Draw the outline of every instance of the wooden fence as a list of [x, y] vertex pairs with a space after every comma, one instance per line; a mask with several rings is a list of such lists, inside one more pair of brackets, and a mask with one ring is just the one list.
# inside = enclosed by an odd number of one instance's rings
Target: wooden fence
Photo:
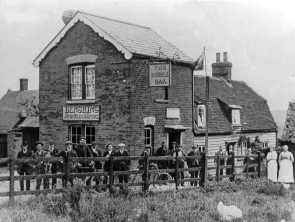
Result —
[[[108, 182], [105, 184], [101, 184], [89, 187], [102, 188], [110, 188], [119, 184], [114, 182], [114, 178], [119, 175], [127, 175], [131, 178], [136, 178], [136, 175], [142, 176], [140, 180], [129, 179], [127, 186], [141, 186], [143, 192], [148, 192], [150, 185], [158, 185], [175, 183], [175, 188], [178, 189], [180, 183], [197, 181], [200, 186], [204, 186], [209, 180], [208, 175], [208, 171], [213, 170], [216, 172], [213, 178], [218, 182], [224, 177], [228, 177], [232, 180], [238, 175], [244, 175], [245, 177], [254, 176], [261, 177], [261, 169], [262, 155], [259, 153], [255, 155], [237, 156], [233, 155], [227, 156], [207, 156], [204, 154], [197, 156], [186, 156], [184, 161], [195, 160], [199, 160], [199, 164], [198, 167], [185, 168], [180, 166], [181, 157], [163, 156], [158, 157], [154, 156], [138, 156], [118, 157], [112, 156], [108, 158], [104, 157], [70, 158], [64, 159], [60, 157], [42, 158], [37, 159], [31, 158], [22, 159], [2, 158], [0, 159], [0, 163], [8, 163], [9, 169], [9, 176], [0, 176], [0, 182], [9, 182], [9, 192], [0, 192], [0, 197], [8, 196], [11, 203], [14, 203], [14, 197], [19, 195], [38, 194], [46, 194], [50, 192], [58, 193], [63, 191], [68, 186], [68, 182], [71, 178], [100, 177], [104, 176], [108, 178]], [[63, 165], [64, 169], [62, 173], [50, 174], [15, 175], [15, 171], [20, 163], [40, 163], [41, 161], [46, 162], [56, 162], [63, 161]], [[23, 180], [42, 179], [47, 179], [54, 178], [60, 178], [65, 181], [65, 185], [63, 188], [53, 189], [15, 191], [15, 181]], [[89, 162], [94, 161], [109, 162], [109, 171], [100, 170], [93, 172], [78, 173], [70, 169], [70, 164], [71, 160], [73, 164], [84, 161]], [[142, 160], [142, 167], [134, 170], [118, 171], [114, 171], [114, 164], [120, 160], [137, 161]], [[153, 164], [151, 164], [160, 161], [166, 161], [172, 163], [171, 167], [164, 169], [152, 168]], [[236, 159], [242, 159], [246, 160], [244, 166], [236, 166], [234, 160], [231, 165], [222, 164], [222, 161], [226, 163], [229, 158]], [[199, 176], [195, 178], [181, 178], [180, 174], [186, 171], [190, 173], [198, 171]], [[214, 159], [214, 166], [205, 166], [209, 159]], [[171, 174], [175, 176], [169, 177], [165, 179], [161, 179], [160, 174], [170, 175]], [[242, 173], [237, 174], [235, 170], [242, 167]], [[250, 163], [250, 158], [254, 159], [256, 163]], [[228, 172], [224, 174], [224, 168]]]

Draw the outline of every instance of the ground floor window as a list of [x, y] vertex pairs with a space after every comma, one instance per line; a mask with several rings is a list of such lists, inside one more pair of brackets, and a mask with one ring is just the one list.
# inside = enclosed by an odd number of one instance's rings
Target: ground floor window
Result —
[[93, 143], [95, 140], [95, 127], [90, 125], [73, 125], [69, 126], [69, 138], [72, 142], [74, 144], [78, 144], [82, 135], [83, 136], [86, 138], [86, 143], [89, 144]]

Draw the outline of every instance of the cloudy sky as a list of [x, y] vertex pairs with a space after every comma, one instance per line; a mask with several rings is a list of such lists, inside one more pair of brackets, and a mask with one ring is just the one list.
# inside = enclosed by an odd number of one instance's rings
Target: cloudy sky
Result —
[[185, 0], [96, 0], [0, 0], [0, 79], [0, 97], [9, 89], [15, 90], [19, 88], [19, 78], [24, 77], [29, 78], [29, 88], [38, 89], [38, 68], [33, 67], [32, 62], [34, 58], [48, 42], [63, 26], [61, 18], [63, 11], [69, 9], [78, 9], [104, 16], [149, 26], [192, 57], [197, 58], [204, 46], [206, 46], [207, 54], [208, 72], [211, 73], [210, 65], [215, 59], [215, 53], [219, 51], [227, 51], [229, 59], [233, 64], [233, 79], [245, 81], [267, 100], [272, 110], [286, 109], [289, 101], [295, 98], [295, 12], [295, 4], [292, 0], [288, 1], [254, 0], [229, 1]]

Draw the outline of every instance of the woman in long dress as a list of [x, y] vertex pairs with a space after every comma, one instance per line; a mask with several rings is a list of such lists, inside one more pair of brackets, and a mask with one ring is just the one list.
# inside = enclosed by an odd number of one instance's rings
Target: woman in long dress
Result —
[[285, 145], [283, 146], [283, 150], [279, 156], [279, 163], [280, 167], [278, 181], [282, 183], [294, 183], [293, 170], [293, 166], [294, 158], [292, 153], [288, 151], [288, 147], [289, 146]]
[[274, 182], [277, 182], [277, 171], [278, 167], [277, 160], [277, 156], [278, 156], [276, 151], [273, 146], [270, 151], [267, 155], [266, 157], [267, 163], [267, 171], [268, 179]]

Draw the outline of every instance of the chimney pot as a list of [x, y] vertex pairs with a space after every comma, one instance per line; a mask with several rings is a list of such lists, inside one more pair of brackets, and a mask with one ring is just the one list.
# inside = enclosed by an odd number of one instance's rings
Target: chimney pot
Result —
[[223, 62], [227, 62], [228, 60], [227, 56], [227, 52], [223, 52]]
[[28, 79], [26, 78], [21, 78], [20, 81], [20, 91], [23, 91], [28, 90]]
[[220, 52], [217, 52], [216, 55], [216, 62], [219, 63], [220, 61]]

